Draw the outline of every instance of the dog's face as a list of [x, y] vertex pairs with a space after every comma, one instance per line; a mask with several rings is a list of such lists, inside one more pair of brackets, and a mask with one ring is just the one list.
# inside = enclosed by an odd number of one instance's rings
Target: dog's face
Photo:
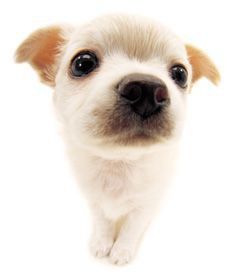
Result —
[[29, 61], [38, 71], [43, 81], [55, 87], [55, 102], [57, 110], [65, 123], [69, 134], [78, 144], [95, 149], [130, 147], [134, 148], [139, 147], [152, 147], [177, 138], [182, 130], [184, 118], [186, 97], [195, 81], [204, 76], [216, 83], [220, 77], [214, 65], [204, 53], [194, 47], [186, 46], [183, 42], [164, 26], [138, 17], [124, 16], [110, 16], [97, 19], [87, 25], [76, 28], [62, 27], [51, 27], [37, 31], [26, 40], [19, 48], [17, 52], [18, 61]]

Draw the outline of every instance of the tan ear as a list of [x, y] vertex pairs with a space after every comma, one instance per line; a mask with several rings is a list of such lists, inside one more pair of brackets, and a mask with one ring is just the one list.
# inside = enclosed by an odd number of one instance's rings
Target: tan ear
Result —
[[189, 61], [192, 67], [193, 74], [192, 79], [193, 83], [199, 79], [203, 77], [204, 77], [208, 78], [211, 82], [217, 85], [220, 80], [220, 76], [219, 72], [214, 64], [208, 56], [203, 52], [199, 49], [190, 45], [186, 45], [186, 48]]
[[16, 51], [15, 57], [17, 63], [26, 62], [30, 63], [33, 68], [37, 71], [41, 79], [41, 81], [52, 86], [55, 84], [55, 77], [57, 69], [57, 63], [58, 55], [60, 54], [62, 46], [65, 45], [66, 40], [63, 34], [63, 29], [59, 26], [50, 26], [52, 27], [43, 28], [38, 30], [33, 33], [20, 45]]

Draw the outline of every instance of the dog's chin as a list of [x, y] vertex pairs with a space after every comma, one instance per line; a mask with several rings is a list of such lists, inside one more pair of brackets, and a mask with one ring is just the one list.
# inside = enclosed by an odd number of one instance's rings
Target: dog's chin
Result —
[[123, 143], [124, 140], [114, 141], [111, 139], [105, 139], [101, 140], [101, 139], [95, 143], [94, 141], [89, 142], [82, 144], [83, 148], [84, 148], [89, 152], [94, 155], [107, 159], [112, 160], [134, 160], [139, 158], [147, 154], [149, 154], [155, 151], [159, 148], [159, 145], [152, 144], [148, 145], [142, 146], [138, 144], [131, 143], [128, 145]]
[[172, 136], [175, 126], [174, 118], [170, 110], [166, 108], [159, 112], [150, 116], [149, 118], [144, 118], [136, 114], [123, 106], [113, 106], [116, 107], [105, 111], [103, 108], [97, 108], [93, 111], [92, 118], [86, 125], [85, 129], [90, 136], [96, 141], [119, 146], [130, 146], [134, 147], [155, 145], [164, 141]]
[[138, 147], [136, 148], [142, 147], [155, 146], [164, 142], [168, 141], [168, 138], [162, 136], [154, 133], [146, 132], [145, 131], [145, 130], [135, 132], [133, 131], [126, 133], [121, 133], [118, 135], [113, 136], [115, 137], [108, 137], [103, 139], [104, 143], [106, 143], [106, 145], [111, 145], [119, 147], [134, 147], [132, 148]]
[[130, 160], [138, 158], [142, 156], [162, 149], [172, 143], [172, 137], [164, 137], [157, 134], [151, 134], [144, 131], [130, 134], [124, 132], [116, 135], [103, 137], [104, 135], [99, 137], [98, 135], [94, 136], [90, 134], [85, 137], [86, 138], [81, 137], [77, 138], [77, 143], [80, 147], [85, 149], [93, 154], [104, 158], [111, 159], [125, 159]]
[[87, 149], [97, 154], [102, 155], [105, 153], [108, 157], [114, 157], [114, 155], [120, 155], [125, 156], [130, 154], [141, 155], [157, 149], [164, 146], [171, 141], [174, 136], [175, 126], [174, 118], [169, 110], [163, 111], [162, 113], [151, 116], [150, 118], [144, 119], [132, 113], [119, 110], [114, 110], [108, 111], [101, 108], [95, 110], [97, 111], [93, 111], [93, 116], [86, 125], [77, 130], [74, 126], [73, 132], [78, 132], [75, 134], [77, 143]]

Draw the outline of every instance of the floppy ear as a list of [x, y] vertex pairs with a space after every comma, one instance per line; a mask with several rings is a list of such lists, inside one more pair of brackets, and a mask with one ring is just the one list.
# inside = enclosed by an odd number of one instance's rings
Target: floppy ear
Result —
[[213, 84], [217, 85], [220, 80], [220, 76], [219, 72], [214, 64], [208, 56], [203, 52], [199, 49], [190, 45], [185, 45], [187, 51], [188, 59], [192, 67], [193, 74], [192, 79], [193, 83], [199, 79], [203, 77], [205, 77], [209, 79]]
[[49, 85], [54, 86], [55, 84], [55, 77], [57, 70], [57, 65], [59, 54], [61, 53], [62, 47], [66, 44], [66, 39], [64, 35], [63, 28], [59, 26], [52, 26], [40, 29], [31, 34], [18, 48], [15, 54], [16, 62], [20, 63], [22, 62], [26, 62], [30, 63], [33, 68], [37, 71], [41, 79], [41, 81]]

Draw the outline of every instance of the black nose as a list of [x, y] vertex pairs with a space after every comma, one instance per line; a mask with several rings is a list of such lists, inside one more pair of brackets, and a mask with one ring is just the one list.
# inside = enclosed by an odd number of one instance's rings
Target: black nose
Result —
[[126, 101], [131, 107], [133, 111], [144, 118], [147, 118], [155, 113], [160, 111], [163, 107], [169, 104], [169, 100], [167, 88], [163, 81], [153, 76], [141, 74], [132, 74], [127, 76], [119, 83], [118, 88], [118, 92]]

